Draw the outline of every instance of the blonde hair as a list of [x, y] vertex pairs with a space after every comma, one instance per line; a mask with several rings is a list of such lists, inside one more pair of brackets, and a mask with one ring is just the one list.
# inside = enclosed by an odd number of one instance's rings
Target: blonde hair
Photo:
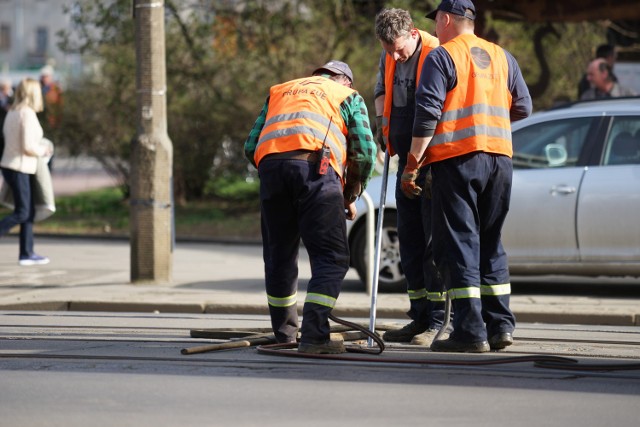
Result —
[[14, 103], [13, 104], [12, 109], [20, 108], [25, 106], [30, 108], [37, 112], [43, 111], [43, 103], [42, 90], [39, 81], [31, 78], [24, 78], [18, 85], [15, 91]]

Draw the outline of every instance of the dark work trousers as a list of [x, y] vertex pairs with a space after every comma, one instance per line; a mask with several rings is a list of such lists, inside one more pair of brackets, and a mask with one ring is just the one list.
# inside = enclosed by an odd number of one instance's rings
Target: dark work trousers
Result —
[[14, 206], [14, 211], [5, 217], [0, 222], [0, 236], [7, 234], [15, 225], [20, 225], [19, 252], [19, 257], [27, 257], [33, 254], [33, 225], [35, 214], [35, 208], [32, 196], [30, 179], [32, 175], [23, 173], [10, 169], [2, 168], [2, 172], [5, 183], [11, 188], [13, 196]]
[[[433, 255], [431, 241], [432, 226], [431, 217], [431, 200], [424, 194], [412, 200], [405, 196], [401, 189], [401, 176], [405, 166], [412, 139], [413, 113], [403, 109], [394, 109], [394, 113], [391, 117], [390, 136], [392, 146], [399, 159], [395, 193], [396, 198], [398, 234], [401, 264], [407, 283], [407, 289], [410, 300], [410, 308], [407, 313], [409, 317], [422, 327], [433, 329], [438, 329], [442, 326], [444, 318], [444, 301], [433, 300], [435, 294], [441, 295], [445, 291], [444, 284], [440, 281], [433, 262]], [[420, 172], [417, 182], [423, 189], [428, 167], [423, 167]]]
[[[501, 242], [501, 230], [509, 208], [512, 182], [512, 163], [510, 157], [481, 152], [477, 152], [432, 163], [433, 236], [435, 261], [447, 289], [479, 288], [494, 285], [510, 285], [507, 256]], [[481, 290], [479, 298], [453, 298], [453, 328], [452, 339], [467, 342], [478, 342], [501, 332], [513, 332], [515, 325], [515, 317], [509, 308], [509, 295], [486, 295]]]
[[[342, 187], [338, 174], [330, 167], [325, 175], [319, 175], [316, 170], [316, 164], [302, 160], [265, 159], [259, 165], [263, 250], [267, 295], [276, 298], [288, 298], [296, 294], [298, 286], [298, 252], [301, 239], [309, 255], [312, 275], [306, 292], [337, 299], [345, 276], [349, 268], [349, 251], [346, 234], [346, 220]], [[330, 331], [328, 316], [333, 307], [305, 301], [300, 341], [308, 343], [322, 343], [329, 339]], [[272, 327], [278, 342], [295, 342], [298, 325], [297, 308], [295, 304], [283, 307], [269, 304]]]
[[[422, 327], [433, 329], [438, 329], [442, 326], [444, 319], [444, 285], [439, 279], [433, 260], [433, 254], [431, 240], [432, 231], [431, 214], [431, 201], [425, 193], [413, 199], [406, 198], [401, 188], [401, 177], [406, 161], [400, 160], [396, 183], [396, 192], [397, 222], [401, 263], [407, 283], [407, 289], [410, 300], [410, 308], [407, 313], [409, 317]], [[420, 174], [416, 182], [420, 187], [424, 188], [425, 177], [429, 168], [425, 167], [420, 170]]]

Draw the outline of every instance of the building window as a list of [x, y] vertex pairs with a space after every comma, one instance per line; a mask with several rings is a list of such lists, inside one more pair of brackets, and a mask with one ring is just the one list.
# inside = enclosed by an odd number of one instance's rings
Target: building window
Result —
[[7, 24], [0, 24], [0, 50], [9, 50], [11, 47], [11, 29], [9, 25]]
[[45, 27], [38, 27], [36, 31], [36, 54], [44, 54], [47, 52], [48, 44], [48, 29]]

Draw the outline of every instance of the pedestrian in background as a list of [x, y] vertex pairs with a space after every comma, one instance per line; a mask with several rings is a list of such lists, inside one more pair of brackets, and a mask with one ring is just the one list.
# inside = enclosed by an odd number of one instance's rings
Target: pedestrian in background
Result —
[[12, 84], [11, 80], [2, 78], [4, 79], [0, 79], [0, 112], [4, 112], [6, 113], [9, 109], [12, 102], [13, 92]]
[[[413, 344], [428, 345], [442, 325], [444, 317], [444, 290], [433, 265], [431, 242], [431, 202], [426, 191], [420, 196], [407, 197], [401, 190], [401, 177], [411, 144], [412, 130], [415, 114], [415, 91], [425, 59], [431, 50], [439, 45], [437, 38], [416, 28], [408, 11], [395, 9], [384, 9], [377, 14], [375, 22], [376, 36], [382, 47], [374, 95], [376, 115], [376, 141], [382, 150], [388, 150], [390, 157], [397, 154], [399, 159], [395, 194], [397, 210], [397, 224], [401, 264], [406, 279], [410, 308], [407, 314], [413, 321], [399, 329], [384, 332], [383, 339], [390, 342], [409, 342]], [[429, 165], [420, 168], [416, 180], [424, 189], [429, 173]]]
[[3, 130], [5, 141], [5, 148], [0, 163], [5, 183], [10, 187], [12, 191], [14, 208], [13, 212], [0, 220], [0, 236], [6, 235], [15, 225], [20, 225], [19, 252], [19, 264], [23, 266], [45, 264], [49, 263], [49, 258], [34, 253], [33, 225], [35, 214], [34, 194], [32, 190], [31, 178], [36, 172], [38, 165], [38, 158], [52, 157], [53, 151], [52, 145], [43, 142], [43, 131], [36, 114], [43, 110], [43, 104], [41, 88], [38, 81], [30, 78], [21, 81], [16, 89], [14, 101], [5, 119]]
[[52, 66], [46, 65], [40, 70], [40, 83], [42, 88], [43, 98], [43, 114], [44, 120], [49, 129], [56, 129], [59, 125], [61, 120], [63, 103], [62, 90], [59, 84], [54, 79], [54, 70]]
[[[8, 79], [0, 79], [0, 129], [2, 128], [5, 118], [10, 108], [12, 101], [13, 93], [12, 82]], [[4, 136], [2, 132], [0, 132], [0, 159], [4, 149]]]
[[630, 96], [634, 96], [637, 94], [633, 90], [623, 86], [618, 83], [610, 65], [602, 58], [597, 58], [590, 62], [587, 69], [587, 78], [591, 85], [589, 89], [582, 94], [580, 100], [589, 100], [606, 98]]
[[[42, 90], [43, 100], [43, 111], [38, 115], [44, 127], [45, 134], [51, 138], [53, 133], [60, 125], [62, 119], [63, 101], [63, 97], [62, 90], [59, 83], [54, 80], [54, 68], [50, 65], [45, 65], [40, 72], [40, 82]], [[49, 170], [53, 170], [54, 159], [52, 157], [48, 163]]]
[[509, 208], [512, 177], [511, 122], [527, 117], [533, 110], [530, 95], [515, 58], [500, 47], [474, 35], [475, 5], [469, 0], [445, 0], [426, 17], [436, 20], [436, 33], [441, 45], [428, 55], [416, 94], [416, 117], [413, 130], [413, 139], [401, 185], [406, 194], [418, 195], [422, 190], [414, 181], [420, 166], [425, 163], [431, 164], [433, 178], [432, 189], [433, 239], [435, 263], [453, 302], [453, 331], [447, 339], [434, 341], [431, 346], [432, 351], [477, 352], [501, 349], [512, 344], [516, 319], [509, 307], [510, 283], [507, 256], [501, 242], [501, 230]]
[[346, 233], [346, 219], [354, 219], [356, 214], [355, 201], [364, 189], [373, 171], [376, 150], [369, 124], [367, 108], [361, 96], [352, 87], [354, 74], [346, 63], [334, 60], [315, 70], [312, 76], [294, 80], [273, 86], [245, 144], [245, 156], [259, 171], [263, 250], [266, 290], [273, 331], [278, 342], [295, 342], [298, 330], [297, 296], [298, 280], [298, 252], [301, 239], [309, 255], [312, 275], [307, 288], [298, 351], [304, 353], [341, 353], [345, 351], [343, 342], [330, 340], [329, 316], [339, 295], [342, 282], [349, 268], [349, 251]]
[[[594, 59], [603, 58], [609, 66], [611, 70], [611, 75], [613, 80], [617, 83], [617, 79], [613, 71], [615, 63], [617, 56], [615, 46], [608, 44], [602, 44], [597, 47], [596, 50]], [[578, 94], [577, 99], [580, 100], [582, 96], [585, 92], [591, 88], [591, 84], [587, 77], [586, 71], [578, 84]]]

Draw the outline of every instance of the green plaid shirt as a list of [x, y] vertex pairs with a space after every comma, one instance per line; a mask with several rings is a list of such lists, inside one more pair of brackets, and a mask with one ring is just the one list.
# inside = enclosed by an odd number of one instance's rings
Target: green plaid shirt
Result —
[[[363, 191], [374, 169], [377, 149], [373, 139], [366, 105], [363, 98], [355, 91], [341, 103], [340, 108], [341, 115], [348, 128], [347, 143], [347, 168], [346, 183], [361, 182]], [[260, 134], [264, 126], [268, 109], [269, 98], [268, 97], [244, 145], [245, 157], [256, 167], [254, 157]]]

